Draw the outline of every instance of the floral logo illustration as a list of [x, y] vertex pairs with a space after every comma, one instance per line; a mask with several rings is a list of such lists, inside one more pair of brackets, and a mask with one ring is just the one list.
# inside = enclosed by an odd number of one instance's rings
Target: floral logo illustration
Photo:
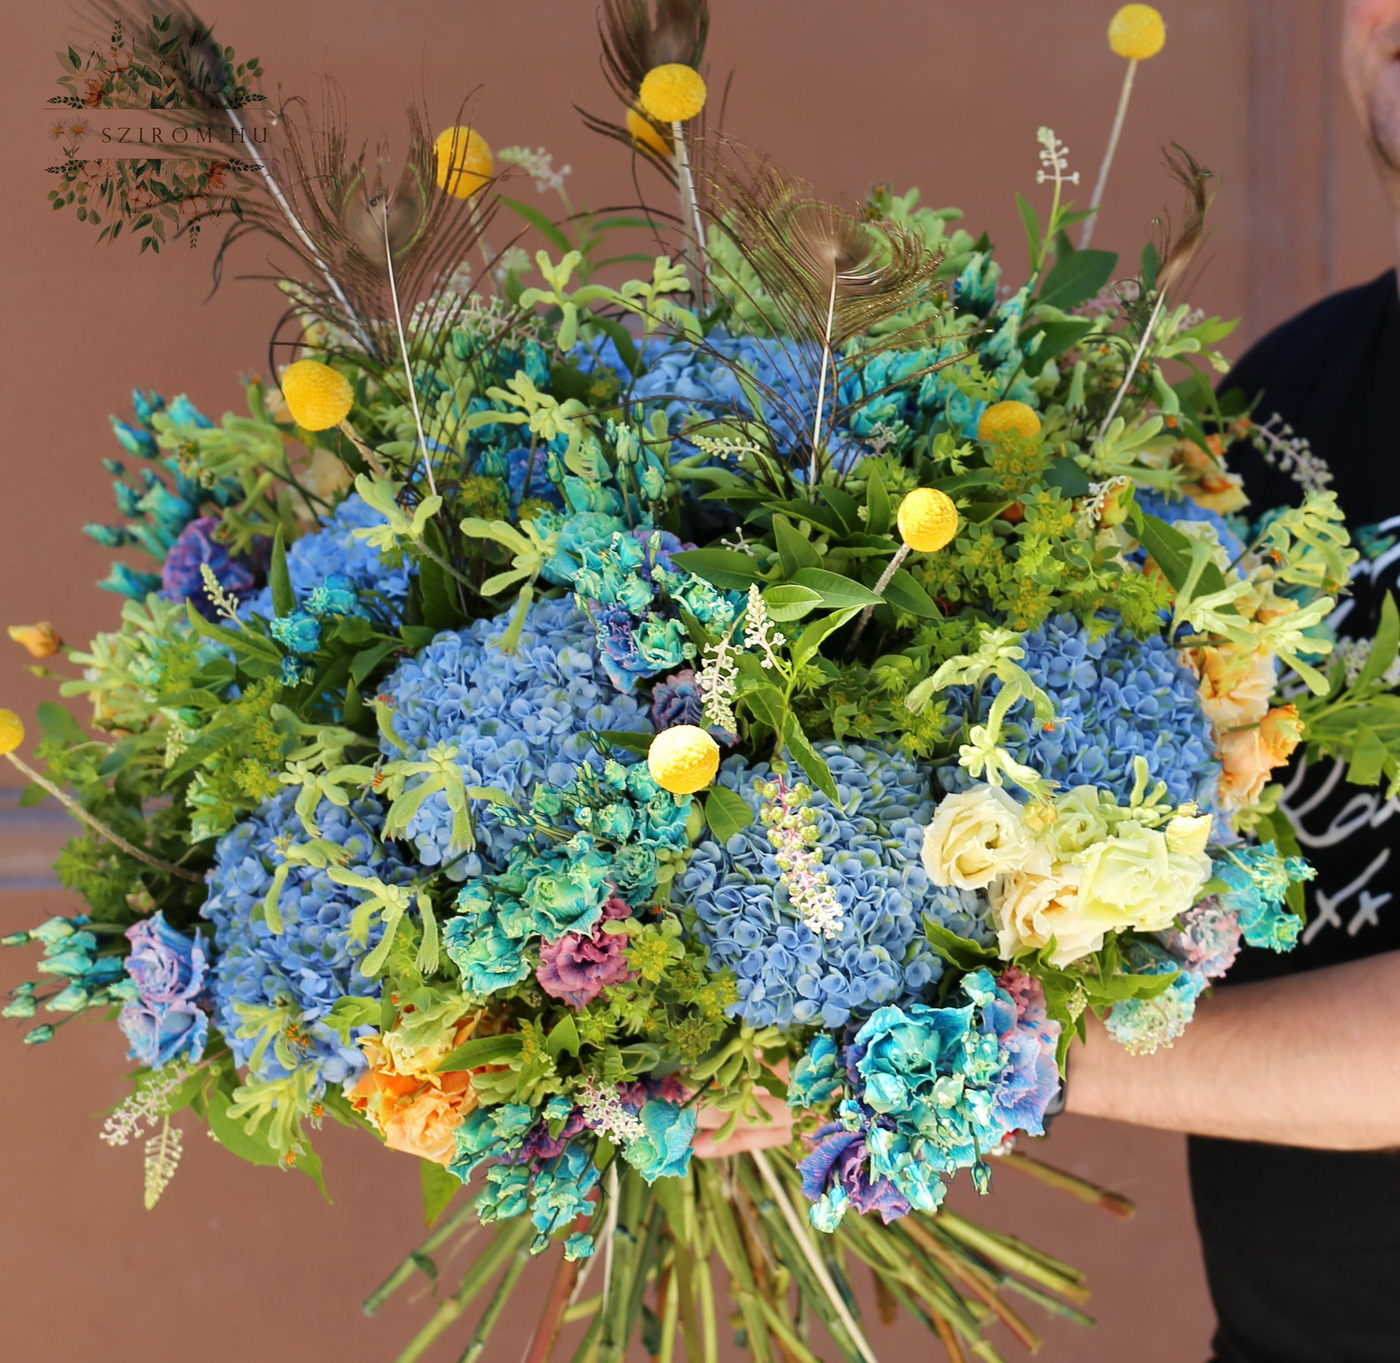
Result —
[[251, 86], [264, 72], [257, 58], [237, 62], [233, 48], [219, 45], [208, 26], [190, 16], [151, 16], [135, 36], [121, 18], [115, 21], [106, 42], [95, 41], [84, 56], [70, 44], [58, 57], [64, 72], [57, 82], [64, 92], [48, 101], [64, 110], [49, 119], [48, 136], [62, 147], [63, 161], [46, 169], [60, 181], [47, 195], [56, 212], [72, 207], [78, 220], [99, 227], [98, 241], [114, 242], [123, 231], [140, 238], [140, 250], [160, 251], [168, 236], [183, 232], [194, 247], [204, 219], [228, 213], [242, 217], [239, 198], [262, 165], [238, 156], [239, 150], [266, 141], [267, 127], [248, 127], [240, 110], [266, 99]]

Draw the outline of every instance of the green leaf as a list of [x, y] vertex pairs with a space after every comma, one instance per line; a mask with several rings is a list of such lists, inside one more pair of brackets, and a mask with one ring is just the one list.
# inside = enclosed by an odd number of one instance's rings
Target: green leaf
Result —
[[822, 603], [822, 596], [811, 588], [791, 583], [770, 586], [763, 593], [763, 599], [772, 620], [781, 623], [792, 622], [801, 619]]
[[362, 684], [381, 662], [399, 647], [397, 641], [385, 640], [356, 654], [351, 662], [350, 674], [356, 685]]
[[428, 1159], [419, 1159], [419, 1165], [424, 1219], [426, 1228], [431, 1228], [457, 1192], [463, 1187], [462, 1182], [442, 1165]]
[[1070, 318], [1045, 321], [1034, 325], [1022, 334], [1022, 345], [1029, 357], [1033, 359], [1037, 368], [1067, 351], [1081, 340], [1094, 324], [1088, 319]]
[[1062, 457], [1051, 462], [1043, 477], [1043, 481], [1047, 486], [1056, 488], [1070, 498], [1088, 495], [1091, 485], [1091, 480], [1081, 467], [1070, 457]]
[[759, 577], [758, 568], [754, 557], [734, 550], [708, 548], [684, 551], [671, 555], [672, 561], [686, 571], [694, 574], [722, 589], [744, 591]]
[[1058, 260], [1045, 276], [1037, 302], [1043, 304], [1069, 310], [1095, 296], [1110, 279], [1119, 259], [1116, 252], [1091, 249], [1074, 251]]
[[1150, 291], [1155, 288], [1158, 273], [1160, 269], [1161, 259], [1155, 244], [1149, 241], [1143, 248], [1140, 261], [1143, 283], [1145, 290]]
[[460, 611], [456, 604], [450, 579], [441, 566], [428, 557], [420, 561], [418, 580], [422, 604], [423, 618], [426, 624], [435, 630], [450, 628], [461, 621]]
[[654, 735], [642, 732], [622, 731], [609, 731], [601, 731], [600, 737], [608, 743], [625, 751], [646, 755], [649, 750]]
[[823, 604], [835, 608], [855, 607], [862, 608], [868, 605], [880, 605], [882, 598], [857, 581], [839, 574], [818, 568], [804, 568], [792, 575], [792, 581], [817, 592]]
[[800, 532], [783, 516], [776, 514], [773, 518], [773, 529], [783, 574], [790, 578], [801, 568], [821, 568], [822, 557], [808, 537]]
[[1394, 662], [1400, 646], [1400, 615], [1392, 594], [1388, 591], [1384, 598], [1377, 632], [1374, 637], [1369, 655], [1358, 677], [1356, 685], [1358, 689], [1379, 681]]
[[231, 1103], [231, 1097], [221, 1089], [216, 1088], [210, 1092], [206, 1100], [206, 1116], [210, 1130], [217, 1141], [232, 1153], [256, 1165], [281, 1167], [282, 1163], [281, 1155], [269, 1145], [265, 1132], [266, 1127], [251, 1135], [245, 1131], [243, 1120], [230, 1118], [227, 1113]]
[[560, 251], [567, 253], [574, 249], [573, 245], [565, 234], [541, 211], [529, 205], [517, 200], [502, 196], [498, 200], [499, 204], [511, 210], [539, 231], [541, 235]]
[[1362, 724], [1357, 727], [1349, 766], [1346, 775], [1346, 780], [1351, 784], [1367, 786], [1376, 785], [1379, 781], [1387, 754], [1386, 746], [1377, 733], [1368, 726]]
[[784, 731], [786, 743], [794, 758], [815, 786], [840, 808], [841, 804], [838, 790], [825, 761], [811, 744], [801, 726], [794, 716], [789, 716]]
[[785, 723], [786, 705], [782, 692], [775, 686], [764, 684], [742, 693], [740, 698], [757, 718], [766, 724], [776, 732], [781, 732]]
[[885, 599], [895, 606], [921, 618], [930, 619], [942, 618], [942, 612], [924, 589], [905, 569], [901, 568], [894, 573], [884, 591]]
[[269, 571], [269, 582], [274, 610], [277, 616], [288, 616], [297, 609], [297, 603], [288, 568], [283, 530], [279, 523], [275, 534]]
[[566, 1014], [551, 1030], [546, 1041], [546, 1048], [551, 1057], [557, 1058], [565, 1053], [575, 1057], [579, 1054], [581, 1043], [576, 1023], [571, 1015]]
[[718, 842], [724, 845], [734, 835], [752, 822], [752, 812], [746, 801], [736, 792], [726, 787], [716, 786], [709, 791], [704, 800], [705, 817], [711, 831]]
[[835, 612], [807, 626], [791, 649], [794, 665], [800, 668], [816, 654], [821, 644], [828, 636], [848, 623], [859, 611], [859, 607], [849, 607]]
[[37, 708], [36, 715], [39, 728], [45, 737], [57, 739], [69, 746], [84, 743], [86, 736], [76, 720], [64, 706], [52, 701], [43, 701]]
[[866, 508], [865, 529], [866, 533], [879, 536], [887, 533], [892, 522], [893, 512], [887, 489], [877, 468], [871, 472], [866, 489]]
[[436, 1072], [442, 1073], [474, 1069], [491, 1064], [503, 1064], [514, 1058], [522, 1048], [523, 1041], [518, 1032], [504, 1035], [472, 1038], [458, 1047], [436, 1066]]
[[[1193, 551], [1193, 541], [1172, 526], [1152, 515], [1141, 513], [1140, 542], [1175, 590], [1180, 590], [1187, 580], [1191, 570]], [[1197, 581], [1196, 588], [1197, 595], [1206, 595], [1225, 590], [1226, 583], [1220, 569], [1213, 562], [1207, 562]], [[1230, 605], [1222, 608], [1222, 614], [1237, 613]]]
[[961, 937], [926, 916], [924, 922], [926, 936], [935, 953], [962, 971], [970, 972], [997, 961], [996, 951], [982, 946], [973, 940]]
[[848, 532], [860, 530], [861, 526], [858, 503], [850, 493], [826, 484], [819, 486], [819, 494], [841, 521], [843, 530]]
[[280, 664], [282, 655], [275, 645], [262, 636], [246, 628], [237, 631], [224, 628], [205, 619], [187, 602], [187, 618], [190, 625], [200, 636], [229, 648], [237, 654], [266, 658], [275, 664]]
[[1038, 268], [1041, 255], [1042, 235], [1037, 213], [1032, 205], [1018, 192], [1016, 196], [1017, 207], [1026, 236], [1030, 261], [1032, 269]]

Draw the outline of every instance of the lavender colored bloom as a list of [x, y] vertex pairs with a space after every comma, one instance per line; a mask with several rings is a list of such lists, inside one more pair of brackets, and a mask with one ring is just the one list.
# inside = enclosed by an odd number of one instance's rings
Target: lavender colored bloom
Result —
[[130, 1055], [150, 1067], [164, 1066], [183, 1054], [192, 1062], [202, 1057], [208, 1034], [208, 1017], [198, 1002], [206, 993], [206, 954], [199, 934], [192, 939], [168, 926], [160, 912], [130, 927], [126, 934], [133, 947], [126, 960], [126, 972], [139, 994], [124, 1004], [119, 1021], [131, 1045]]
[[613, 897], [604, 905], [601, 918], [589, 935], [567, 933], [555, 941], [542, 944], [536, 978], [546, 993], [581, 1010], [606, 988], [633, 978], [625, 959], [626, 936], [604, 932], [602, 924], [632, 916], [630, 908], [621, 898]]
[[215, 619], [216, 612], [204, 589], [202, 566], [208, 565], [221, 587], [240, 601], [255, 590], [257, 575], [256, 565], [246, 557], [231, 555], [227, 547], [216, 540], [213, 535], [221, 522], [219, 517], [205, 516], [191, 521], [181, 532], [169, 551], [161, 573], [161, 597], [168, 601], [189, 600], [197, 611], [207, 619]]
[[699, 725], [703, 716], [704, 698], [694, 669], [685, 669], [668, 677], [654, 686], [652, 696], [651, 718], [657, 732], [680, 725]]
[[802, 1190], [814, 1203], [834, 1186], [842, 1189], [860, 1215], [878, 1210], [885, 1225], [908, 1214], [911, 1205], [888, 1178], [871, 1178], [868, 1171], [869, 1155], [864, 1135], [860, 1132], [848, 1130], [838, 1123], [831, 1123], [816, 1131], [812, 1151], [797, 1166], [802, 1176]]
[[1045, 1111], [1060, 1089], [1060, 1079], [1056, 1058], [1061, 1024], [1048, 1020], [1043, 989], [1038, 980], [1013, 967], [996, 981], [1014, 1002], [1014, 1009], [988, 1004], [987, 1015], [998, 1027], [999, 1040], [1006, 1053], [1005, 1066], [998, 1077], [993, 1094], [994, 1108], [1007, 1132], [1023, 1131], [1033, 1135], [1042, 1135]]

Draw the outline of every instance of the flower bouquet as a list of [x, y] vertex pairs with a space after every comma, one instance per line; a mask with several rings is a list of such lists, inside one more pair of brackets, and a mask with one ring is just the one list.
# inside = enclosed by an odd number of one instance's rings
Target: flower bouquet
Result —
[[[941, 1207], [959, 1170], [985, 1193], [996, 1165], [1021, 1168], [1120, 1210], [1124, 1204], [1013, 1149], [1042, 1128], [1088, 1010], [1133, 1051], [1171, 1043], [1242, 943], [1286, 950], [1301, 927], [1303, 864], [1268, 779], [1299, 745], [1350, 759], [1353, 781], [1400, 783], [1386, 680], [1400, 634], [1393, 607], [1362, 666], [1328, 665], [1326, 620], [1354, 560], [1323, 470], [1269, 425], [1218, 404], [1207, 381], [1229, 327], [1178, 301], [1206, 212], [1208, 171], [1177, 153], [1187, 216], [1125, 279], [1113, 253], [1073, 246], [1067, 149], [1040, 131], [1042, 205], [1023, 200], [1031, 274], [1007, 288], [990, 246], [908, 192], [831, 205], [763, 156], [703, 130], [705, 3], [606, 0], [601, 33], [625, 121], [590, 120], [659, 170], [678, 211], [551, 219], [502, 192], [511, 169], [563, 188], [544, 153], [490, 150], [478, 129], [413, 121], [394, 172], [349, 153], [338, 110], [279, 109], [277, 155], [248, 171], [232, 236], [258, 231], [284, 251], [276, 384], [248, 382], [248, 414], [210, 421], [188, 400], [137, 391], [112, 470], [121, 518], [88, 534], [153, 561], [116, 564], [104, 585], [126, 596], [119, 628], [68, 654], [62, 694], [87, 701], [87, 725], [50, 703], [31, 759], [18, 717], [0, 710], [0, 748], [30, 781], [24, 800], [58, 799], [82, 822], [56, 870], [87, 908], [8, 940], [43, 946], [37, 974], [4, 1008], [38, 1045], [85, 1012], [116, 1018], [140, 1067], [104, 1134], [114, 1146], [145, 1138], [148, 1206], [176, 1173], [185, 1119], [245, 1159], [322, 1178], [313, 1133], [332, 1118], [419, 1159], [431, 1236], [369, 1300], [371, 1310], [478, 1223], [492, 1234], [400, 1359], [413, 1360], [489, 1292], [461, 1357], [477, 1360], [532, 1255], [556, 1260], [528, 1360], [544, 1363], [570, 1326], [579, 1362], [620, 1360], [638, 1335], [657, 1358], [713, 1359], [727, 1331], [757, 1360], [875, 1359], [851, 1284], [870, 1269], [882, 1318], [904, 1308], [936, 1332], [951, 1358], [997, 1358], [988, 1326], [1037, 1342], [1011, 1297], [1078, 1318], [1084, 1284], [1069, 1266]], [[1252, 523], [1223, 451], [1242, 438], [1289, 462], [1305, 485], [1301, 505]], [[645, 227], [679, 243], [620, 284], [610, 242]], [[1114, 40], [1134, 64], [1161, 45], [1155, 10], [1129, 5]], [[511, 213], [537, 229], [548, 249], [490, 248]], [[198, 26], [206, 97], [236, 77]], [[65, 651], [49, 626], [10, 631], [40, 659]]]

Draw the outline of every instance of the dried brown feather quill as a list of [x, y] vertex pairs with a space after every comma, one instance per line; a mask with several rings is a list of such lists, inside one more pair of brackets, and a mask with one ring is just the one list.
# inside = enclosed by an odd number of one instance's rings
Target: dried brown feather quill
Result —
[[888, 219], [870, 219], [858, 210], [817, 199], [807, 184], [777, 167], [769, 158], [748, 154], [742, 167], [724, 166], [713, 187], [717, 219], [797, 338], [815, 341], [834, 349], [880, 322], [904, 311], [939, 287], [934, 280], [943, 257], [930, 250], [918, 234]]
[[1205, 239], [1205, 223], [1210, 201], [1207, 186], [1213, 175], [1180, 146], [1173, 143], [1174, 152], [1165, 152], [1166, 165], [1171, 175], [1179, 181], [1187, 191], [1187, 201], [1182, 229], [1173, 242], [1169, 236], [1161, 251], [1162, 263], [1158, 272], [1156, 286], [1163, 293], [1171, 291], [1187, 274]]

